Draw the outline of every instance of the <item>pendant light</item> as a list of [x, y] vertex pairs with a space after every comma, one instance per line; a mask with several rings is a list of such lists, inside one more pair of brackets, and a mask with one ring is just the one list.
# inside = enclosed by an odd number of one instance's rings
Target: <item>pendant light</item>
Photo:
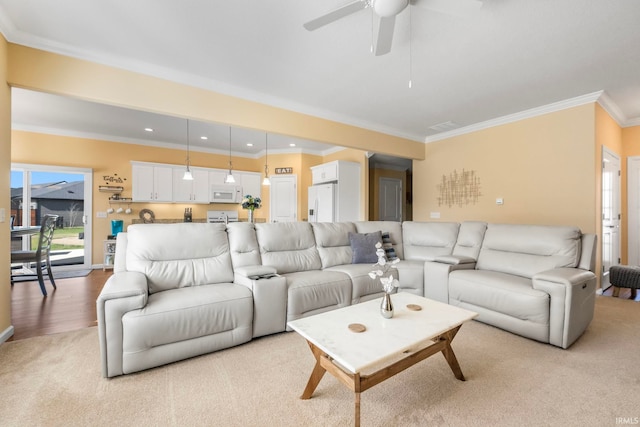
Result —
[[189, 131], [189, 121], [187, 118], [187, 149], [186, 164], [186, 168], [185, 172], [183, 176], [183, 180], [192, 180], [194, 179], [192, 174], [190, 170], [190, 152]]
[[265, 133], [265, 176], [263, 180], [262, 185], [269, 186], [270, 184], [269, 174], [268, 165], [268, 135], [269, 134]]
[[232, 171], [231, 150], [231, 125], [229, 128], [229, 170], [225, 180], [225, 183], [234, 183], [236, 182], [234, 176], [232, 175]]

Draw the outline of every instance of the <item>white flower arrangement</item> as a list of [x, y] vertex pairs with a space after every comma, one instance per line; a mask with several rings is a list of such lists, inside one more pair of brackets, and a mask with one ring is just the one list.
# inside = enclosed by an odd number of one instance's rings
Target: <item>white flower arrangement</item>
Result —
[[400, 260], [397, 258], [392, 261], [388, 261], [386, 258], [384, 249], [382, 248], [382, 244], [378, 242], [375, 246], [378, 259], [377, 263], [373, 265], [380, 267], [368, 273], [369, 277], [375, 280], [379, 276], [381, 284], [382, 282], [383, 289], [386, 293], [390, 293], [399, 286], [398, 280], [394, 278], [392, 274], [389, 274], [388, 277], [383, 277], [388, 273], [391, 268], [397, 268], [397, 264]]

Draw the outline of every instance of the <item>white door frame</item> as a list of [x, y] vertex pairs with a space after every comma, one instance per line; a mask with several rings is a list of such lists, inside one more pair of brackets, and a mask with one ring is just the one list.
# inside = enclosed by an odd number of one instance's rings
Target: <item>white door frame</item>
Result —
[[620, 221], [621, 223], [621, 206], [620, 202], [621, 196], [621, 168], [619, 155], [607, 148], [603, 146], [602, 151], [602, 240], [601, 244], [602, 254], [601, 288], [604, 290], [610, 286], [609, 277], [609, 267], [620, 264], [621, 248]]
[[627, 164], [627, 199], [628, 221], [627, 233], [628, 239], [628, 258], [627, 263], [630, 265], [640, 265], [640, 173], [640, 156], [628, 157]]

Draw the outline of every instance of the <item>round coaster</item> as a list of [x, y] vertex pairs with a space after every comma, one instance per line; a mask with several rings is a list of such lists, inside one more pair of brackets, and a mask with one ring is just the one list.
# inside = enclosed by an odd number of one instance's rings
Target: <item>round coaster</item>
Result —
[[418, 305], [414, 304], [409, 304], [406, 306], [409, 310], [416, 311], [421, 311], [422, 309], [422, 307]]
[[359, 333], [363, 332], [367, 329], [366, 328], [364, 325], [357, 323], [352, 323], [354, 324], [349, 324], [348, 327], [352, 332]]

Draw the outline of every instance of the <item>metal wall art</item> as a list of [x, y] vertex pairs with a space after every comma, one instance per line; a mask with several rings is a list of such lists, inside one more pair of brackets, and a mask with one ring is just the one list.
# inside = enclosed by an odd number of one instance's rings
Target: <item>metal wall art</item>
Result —
[[460, 207], [464, 205], [475, 204], [478, 202], [478, 198], [482, 195], [480, 189], [480, 180], [475, 171], [465, 171], [464, 168], [460, 174], [455, 170], [447, 176], [443, 174], [441, 181], [437, 186], [439, 194], [438, 201], [439, 206], [445, 205], [449, 207], [456, 205]]

